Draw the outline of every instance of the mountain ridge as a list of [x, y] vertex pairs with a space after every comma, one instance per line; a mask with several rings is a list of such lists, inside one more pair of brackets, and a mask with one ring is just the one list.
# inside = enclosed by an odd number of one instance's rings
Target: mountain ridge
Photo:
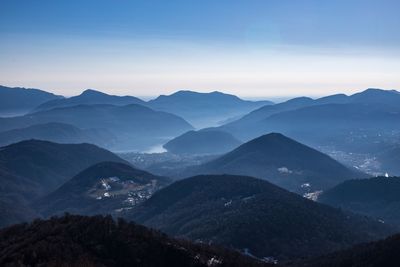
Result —
[[279, 133], [270, 133], [254, 139], [215, 159], [200, 165], [188, 169], [182, 176], [189, 176], [193, 174], [229, 174], [246, 175], [265, 179], [282, 187], [291, 191], [302, 193], [308, 193], [314, 191], [323, 190], [329, 187], [337, 184], [346, 179], [360, 177], [364, 177], [365, 175], [354, 170], [351, 170], [321, 152], [300, 143]]
[[[266, 257], [273, 257], [279, 260], [301, 257], [307, 257], [319, 255], [352, 245], [356, 243], [370, 240], [384, 236], [388, 228], [379, 222], [338, 210], [331, 207], [314, 202], [278, 187], [266, 181], [250, 177], [230, 175], [200, 175], [178, 181], [158, 191], [148, 200], [135, 208], [125, 217], [175, 236], [208, 243], [210, 242], [245, 251], [261, 258]], [[387, 234], [391, 233], [395, 230], [389, 230]]]
[[33, 111], [34, 112], [47, 110], [55, 108], [67, 107], [79, 105], [100, 104], [109, 104], [121, 106], [125, 105], [134, 104], [138, 104], [145, 105], [146, 102], [136, 97], [130, 96], [124, 96], [110, 95], [103, 92], [92, 89], [85, 89], [80, 95], [74, 96], [68, 98], [58, 99], [46, 102], [36, 107]]

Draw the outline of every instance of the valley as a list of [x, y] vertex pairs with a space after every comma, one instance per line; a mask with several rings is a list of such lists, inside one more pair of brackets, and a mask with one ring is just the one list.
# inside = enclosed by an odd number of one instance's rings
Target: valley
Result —
[[179, 0], [123, 1], [101, 0], [0, 0], [0, 267], [400, 267], [400, 0], [234, 0], [213, 0], [191, 1]]

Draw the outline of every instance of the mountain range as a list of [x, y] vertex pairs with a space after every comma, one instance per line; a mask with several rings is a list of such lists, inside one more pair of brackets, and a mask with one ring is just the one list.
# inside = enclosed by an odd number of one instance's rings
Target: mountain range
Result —
[[[208, 93], [202, 93], [186, 90], [178, 91], [170, 95], [161, 95], [147, 102], [139, 98], [132, 96], [121, 96], [111, 95], [92, 89], [85, 90], [79, 95], [68, 97], [58, 96], [36, 89], [13, 88], [2, 86], [0, 89], [0, 94], [4, 102], [1, 106], [10, 111], [15, 110], [23, 110], [25, 114], [30, 111], [35, 112], [80, 105], [85, 105], [106, 104], [119, 106], [123, 106], [133, 104], [137, 104], [151, 108], [156, 110], [168, 112], [184, 118], [197, 128], [214, 126], [244, 115], [249, 112], [260, 107], [273, 104], [271, 101], [249, 101], [241, 99], [236, 96], [215, 91]], [[12, 104], [21, 106], [7, 107]]]
[[220, 130], [229, 132], [241, 140], [246, 141], [270, 131], [280, 132], [301, 141], [314, 146], [331, 146], [351, 152], [381, 150], [386, 141], [390, 142], [399, 135], [392, 136], [400, 131], [399, 125], [400, 117], [400, 92], [393, 90], [368, 89], [362, 92], [348, 96], [344, 95], [333, 95], [313, 100], [305, 97], [292, 99], [286, 102], [260, 108], [248, 114], [237, 120], [219, 127]]
[[181, 176], [189, 176], [195, 174], [227, 174], [246, 175], [265, 179], [286, 189], [301, 193], [309, 193], [326, 189], [335, 185], [347, 179], [366, 177], [364, 174], [344, 166], [323, 153], [309, 147], [278, 133], [270, 133], [254, 139], [240, 146], [232, 151], [206, 163], [187, 169]]
[[162, 142], [172, 136], [176, 136], [182, 133], [192, 129], [191, 125], [181, 118], [175, 115], [150, 109], [141, 105], [133, 104], [125, 106], [119, 106], [102, 104], [100, 105], [81, 105], [61, 108], [57, 108], [28, 114], [23, 116], [10, 118], [0, 118], [0, 131], [6, 131], [14, 129], [23, 128], [38, 124], [44, 124], [53, 122], [69, 124], [82, 129], [94, 129], [112, 134], [117, 140], [113, 140], [111, 144], [115, 144], [112, 148], [116, 150], [142, 149]]
[[[394, 176], [400, 172], [400, 92], [393, 90], [368, 89], [353, 95], [338, 94], [315, 99], [300, 97], [276, 104], [266, 101], [248, 101], [220, 92], [202, 93], [182, 91], [145, 101], [133, 96], [117, 96], [89, 89], [76, 96], [66, 98], [35, 89], [0, 87], [0, 228], [25, 221], [0, 231], [0, 266], [166, 266], [267, 266], [277, 262], [281, 266], [397, 266], [398, 235], [382, 239], [399, 232], [400, 220], [400, 179]], [[100, 214], [109, 216], [84, 217]]]
[[174, 93], [170, 95], [161, 95], [155, 99], [149, 101], [148, 105], [154, 109], [172, 113], [181, 116], [197, 128], [203, 128], [209, 126], [215, 126], [219, 124], [224, 120], [244, 115], [249, 112], [262, 106], [274, 104], [269, 101], [246, 101], [239, 98], [237, 96], [226, 94], [216, 91], [209, 93], [202, 93], [185, 90]]
[[171, 235], [202, 242], [222, 245], [240, 250], [245, 253], [261, 258], [272, 257], [281, 260], [315, 256], [344, 248], [357, 243], [372, 240], [384, 236], [393, 231], [389, 226], [367, 218], [338, 210], [315, 202], [289, 192], [263, 180], [243, 176], [221, 175], [204, 175], [189, 178], [176, 182], [157, 192], [147, 201], [133, 209], [127, 218], [163, 231]]
[[49, 109], [68, 107], [80, 105], [108, 104], [113, 105], [119, 106], [123, 106], [132, 104], [136, 104], [145, 105], [146, 102], [138, 98], [131, 96], [121, 96], [109, 95], [99, 91], [91, 89], [87, 89], [79, 95], [68, 98], [63, 98], [51, 100], [37, 106], [34, 110], [36, 112], [38, 111], [51, 110]]
[[[179, 91], [170, 95], [162, 95], [147, 102], [135, 97], [109, 95], [92, 89], [88, 89], [78, 96], [67, 98], [55, 96], [41, 104], [28, 116], [0, 120], [1, 126], [0, 131], [5, 131], [17, 128], [25, 128], [34, 124], [44, 124], [49, 122], [70, 124], [83, 130], [88, 130], [87, 124], [92, 130], [103, 131], [107, 128], [107, 134], [112, 134], [114, 138], [107, 138], [115, 144], [103, 143], [98, 144], [114, 150], [147, 150], [151, 147], [158, 146], [192, 129], [192, 125], [197, 128], [216, 126], [226, 121], [231, 121], [214, 129], [231, 134], [240, 141], [247, 141], [269, 132], [280, 132], [313, 147], [326, 147], [351, 153], [370, 153], [375, 154], [391, 147], [400, 137], [400, 130], [398, 126], [400, 110], [400, 92], [393, 90], [369, 89], [349, 96], [342, 94], [332, 95], [316, 99], [304, 97], [295, 98], [282, 103], [275, 104], [267, 101], [245, 101], [235, 96], [218, 92], [204, 93], [199, 93], [191, 91]], [[137, 115], [133, 117], [135, 132], [130, 131], [134, 138], [129, 138], [124, 134], [128, 129], [120, 129], [115, 125], [98, 123], [81, 123], [63, 118], [59, 118], [61, 109], [67, 113], [63, 115], [69, 116], [76, 111], [74, 117], [88, 117], [95, 122], [100, 117], [116, 121], [107, 105], [111, 105], [116, 109], [122, 109], [136, 105], [140, 106], [141, 111], [129, 111]], [[144, 107], [173, 114], [182, 121], [180, 125], [173, 119], [168, 119], [156, 112], [146, 111]], [[161, 120], [166, 122], [160, 132], [166, 133], [161, 136], [150, 125], [158, 124]], [[27, 99], [31, 90], [14, 89], [22, 94]], [[16, 103], [15, 99], [7, 96], [7, 102]], [[84, 107], [97, 110], [94, 112], [81, 109]], [[99, 106], [103, 106], [108, 111], [98, 110]], [[133, 122], [124, 121], [125, 127]], [[37, 119], [42, 115], [48, 119]], [[2, 87], [9, 91], [13, 88]], [[37, 102], [32, 101], [32, 106]], [[141, 132], [135, 135], [136, 131]]]
[[4, 116], [8, 116], [19, 115], [27, 113], [33, 109], [37, 106], [48, 101], [58, 99], [62, 99], [62, 96], [55, 95], [51, 93], [37, 89], [32, 89], [17, 87], [8, 87], [0, 85], [0, 117]]

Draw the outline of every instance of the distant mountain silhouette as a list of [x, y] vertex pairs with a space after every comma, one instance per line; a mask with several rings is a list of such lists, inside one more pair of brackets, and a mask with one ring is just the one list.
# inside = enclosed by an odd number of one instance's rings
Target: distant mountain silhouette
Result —
[[[24, 209], [28, 210], [27, 205], [33, 200], [46, 194], [59, 187], [69, 179], [81, 171], [96, 163], [106, 161], [111, 161], [128, 163], [110, 152], [93, 145], [85, 144], [58, 144], [45, 141], [29, 140], [7, 146], [0, 148], [0, 205], [4, 205], [0, 209], [9, 214], [7, 217], [0, 216], [0, 227], [12, 223], [19, 222], [24, 215], [20, 213]], [[34, 212], [26, 212], [27, 219], [31, 219]]]
[[241, 144], [241, 142], [235, 138], [230, 134], [225, 132], [212, 130], [203, 130], [199, 131], [190, 131], [183, 134], [171, 140], [163, 146], [166, 149], [170, 152], [176, 154], [222, 154], [228, 152]]
[[105, 130], [97, 130], [95, 129], [83, 130], [72, 125], [61, 123], [47, 123], [43, 124], [38, 124], [19, 129], [15, 129], [3, 132], [0, 132], [0, 147], [25, 140], [35, 139], [38, 140], [44, 140], [59, 143], [91, 143], [109, 147], [113, 145], [112, 141], [116, 138], [110, 133]]
[[216, 159], [198, 166], [189, 169], [185, 175], [196, 174], [226, 174], [247, 175], [265, 179], [288, 190], [303, 193], [326, 189], [350, 178], [364, 177], [366, 175], [350, 169], [342, 165], [328, 156], [316, 150], [295, 141], [281, 134], [275, 133], [271, 133], [252, 140], [242, 145], [230, 152]]
[[226, 124], [220, 127], [222, 130], [225, 129], [230, 132], [241, 138], [245, 139], [254, 134], [251, 132], [246, 134], [246, 130], [250, 130], [247, 128], [254, 128], [257, 123], [270, 116], [281, 112], [293, 110], [307, 106], [311, 105], [315, 102], [313, 99], [306, 97], [298, 97], [285, 102], [272, 105], [267, 105], [253, 111], [239, 119]]
[[41, 214], [47, 217], [57, 214], [62, 214], [66, 212], [83, 215], [110, 214], [121, 216], [125, 210], [129, 210], [135, 205], [143, 201], [160, 188], [166, 185], [170, 180], [163, 177], [155, 176], [147, 172], [135, 169], [128, 165], [118, 162], [102, 162], [94, 165], [84, 170], [69, 180], [55, 191], [33, 203], [33, 208]]
[[219, 244], [241, 250], [259, 257], [274, 257], [280, 259], [289, 259], [314, 256], [350, 246], [357, 243], [374, 239], [384, 236], [393, 230], [380, 223], [373, 221], [361, 216], [354, 215], [311, 201], [296, 194], [291, 193], [268, 182], [250, 177], [226, 175], [202, 175], [181, 180], [157, 192], [148, 200], [132, 210], [132, 214], [128, 218], [163, 231], [169, 234], [194, 240]]
[[37, 89], [30, 89], [17, 87], [11, 88], [13, 87], [0, 86], [0, 117], [6, 115], [12, 115], [16, 114], [19, 115], [28, 112], [35, 107], [45, 102], [52, 100], [58, 99], [62, 99], [62, 97]]
[[284, 112], [271, 116], [260, 123], [263, 127], [262, 131], [279, 131], [308, 144], [315, 146], [321, 145], [334, 147], [337, 149], [350, 152], [365, 153], [373, 153], [380, 150], [386, 146], [385, 141], [391, 143], [397, 138], [392, 133], [400, 130], [399, 122], [400, 120], [400, 106], [360, 104], [329, 104], [303, 108], [295, 111]]
[[400, 226], [400, 177], [377, 177], [375, 178], [346, 181], [325, 192], [319, 197], [319, 201], [330, 205], [380, 219], [390, 224], [395, 224]]
[[269, 101], [246, 101], [241, 99], [236, 96], [222, 93], [217, 91], [209, 93], [202, 93], [190, 91], [179, 91], [170, 95], [161, 95], [155, 99], [148, 102], [148, 105], [154, 109], [168, 112], [179, 115], [188, 121], [196, 127], [201, 128], [209, 126], [215, 126], [221, 121], [234, 117], [240, 116], [262, 106], [273, 104]]
[[348, 97], [349, 99], [348, 103], [362, 103], [377, 104], [392, 105], [396, 105], [396, 106], [400, 104], [400, 92], [395, 90], [385, 90], [373, 88], [370, 88], [362, 92], [354, 94]]
[[142, 149], [165, 142], [167, 139], [192, 129], [191, 125], [181, 118], [175, 115], [150, 109], [140, 105], [133, 104], [125, 106], [103, 105], [83, 105], [52, 109], [12, 118], [4, 118], [0, 119], [0, 131], [22, 128], [36, 124], [42, 124], [52, 122], [70, 124], [82, 129], [103, 129], [116, 137], [115, 144], [117, 144], [113, 149], [125, 150], [132, 149]]
[[230, 267], [240, 267], [273, 266], [242, 255], [236, 252], [226, 250], [205, 245], [196, 245], [189, 242], [176, 240], [161, 233], [133, 223], [128, 223], [120, 219], [116, 223], [110, 216], [106, 217], [99, 216], [89, 217], [67, 215], [63, 217], [46, 220], [36, 220], [32, 223], [16, 225], [6, 229], [0, 230], [0, 265], [5, 267], [12, 266], [67, 266], [74, 267], [91, 266], [118, 267], [136, 266], [151, 267], [155, 266], [164, 267], [176, 266], [205, 267], [213, 266]]
[[118, 106], [123, 106], [131, 104], [139, 104], [144, 105], [146, 102], [138, 98], [130, 96], [121, 96], [109, 95], [102, 92], [91, 89], [87, 89], [79, 95], [68, 98], [57, 99], [46, 102], [42, 104], [35, 108], [35, 111], [40, 111], [47, 110], [55, 108], [67, 107], [79, 105], [105, 104], [117, 105]]
[[231, 133], [236, 137], [242, 140], [247, 140], [271, 131], [280, 132], [312, 145], [318, 145], [331, 146], [352, 152], [359, 151], [373, 151], [382, 149], [382, 137], [393, 138], [390, 132], [400, 130], [399, 124], [400, 116], [400, 93], [392, 90], [369, 89], [351, 96], [339, 95], [334, 95], [314, 100], [307, 98], [297, 98], [275, 105], [263, 107], [248, 114], [240, 119], [217, 128]]
[[400, 264], [400, 254], [398, 253], [400, 250], [400, 235], [396, 234], [383, 240], [358, 245], [346, 250], [341, 251], [300, 263], [301, 262], [293, 264], [294, 266], [301, 267], [366, 267], [364, 266], [373, 267], [398, 267]]

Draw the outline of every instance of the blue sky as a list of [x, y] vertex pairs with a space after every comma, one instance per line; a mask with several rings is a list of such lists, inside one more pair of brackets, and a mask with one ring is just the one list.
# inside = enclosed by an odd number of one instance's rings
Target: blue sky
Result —
[[336, 92], [345, 92], [349, 93], [369, 87], [400, 88], [400, 1], [390, 0], [339, 0], [331, 1], [281, 0], [247, 1], [235, 0], [225, 1], [213, 0], [191, 1], [146, 1], [76, 0], [42, 1], [0, 0], [0, 83], [12, 86], [36, 87], [67, 95], [76, 94], [86, 88], [97, 88], [111, 93], [143, 96], [169, 93], [179, 89], [190, 89], [200, 91], [220, 90], [247, 97], [307, 95], [324, 95]]

